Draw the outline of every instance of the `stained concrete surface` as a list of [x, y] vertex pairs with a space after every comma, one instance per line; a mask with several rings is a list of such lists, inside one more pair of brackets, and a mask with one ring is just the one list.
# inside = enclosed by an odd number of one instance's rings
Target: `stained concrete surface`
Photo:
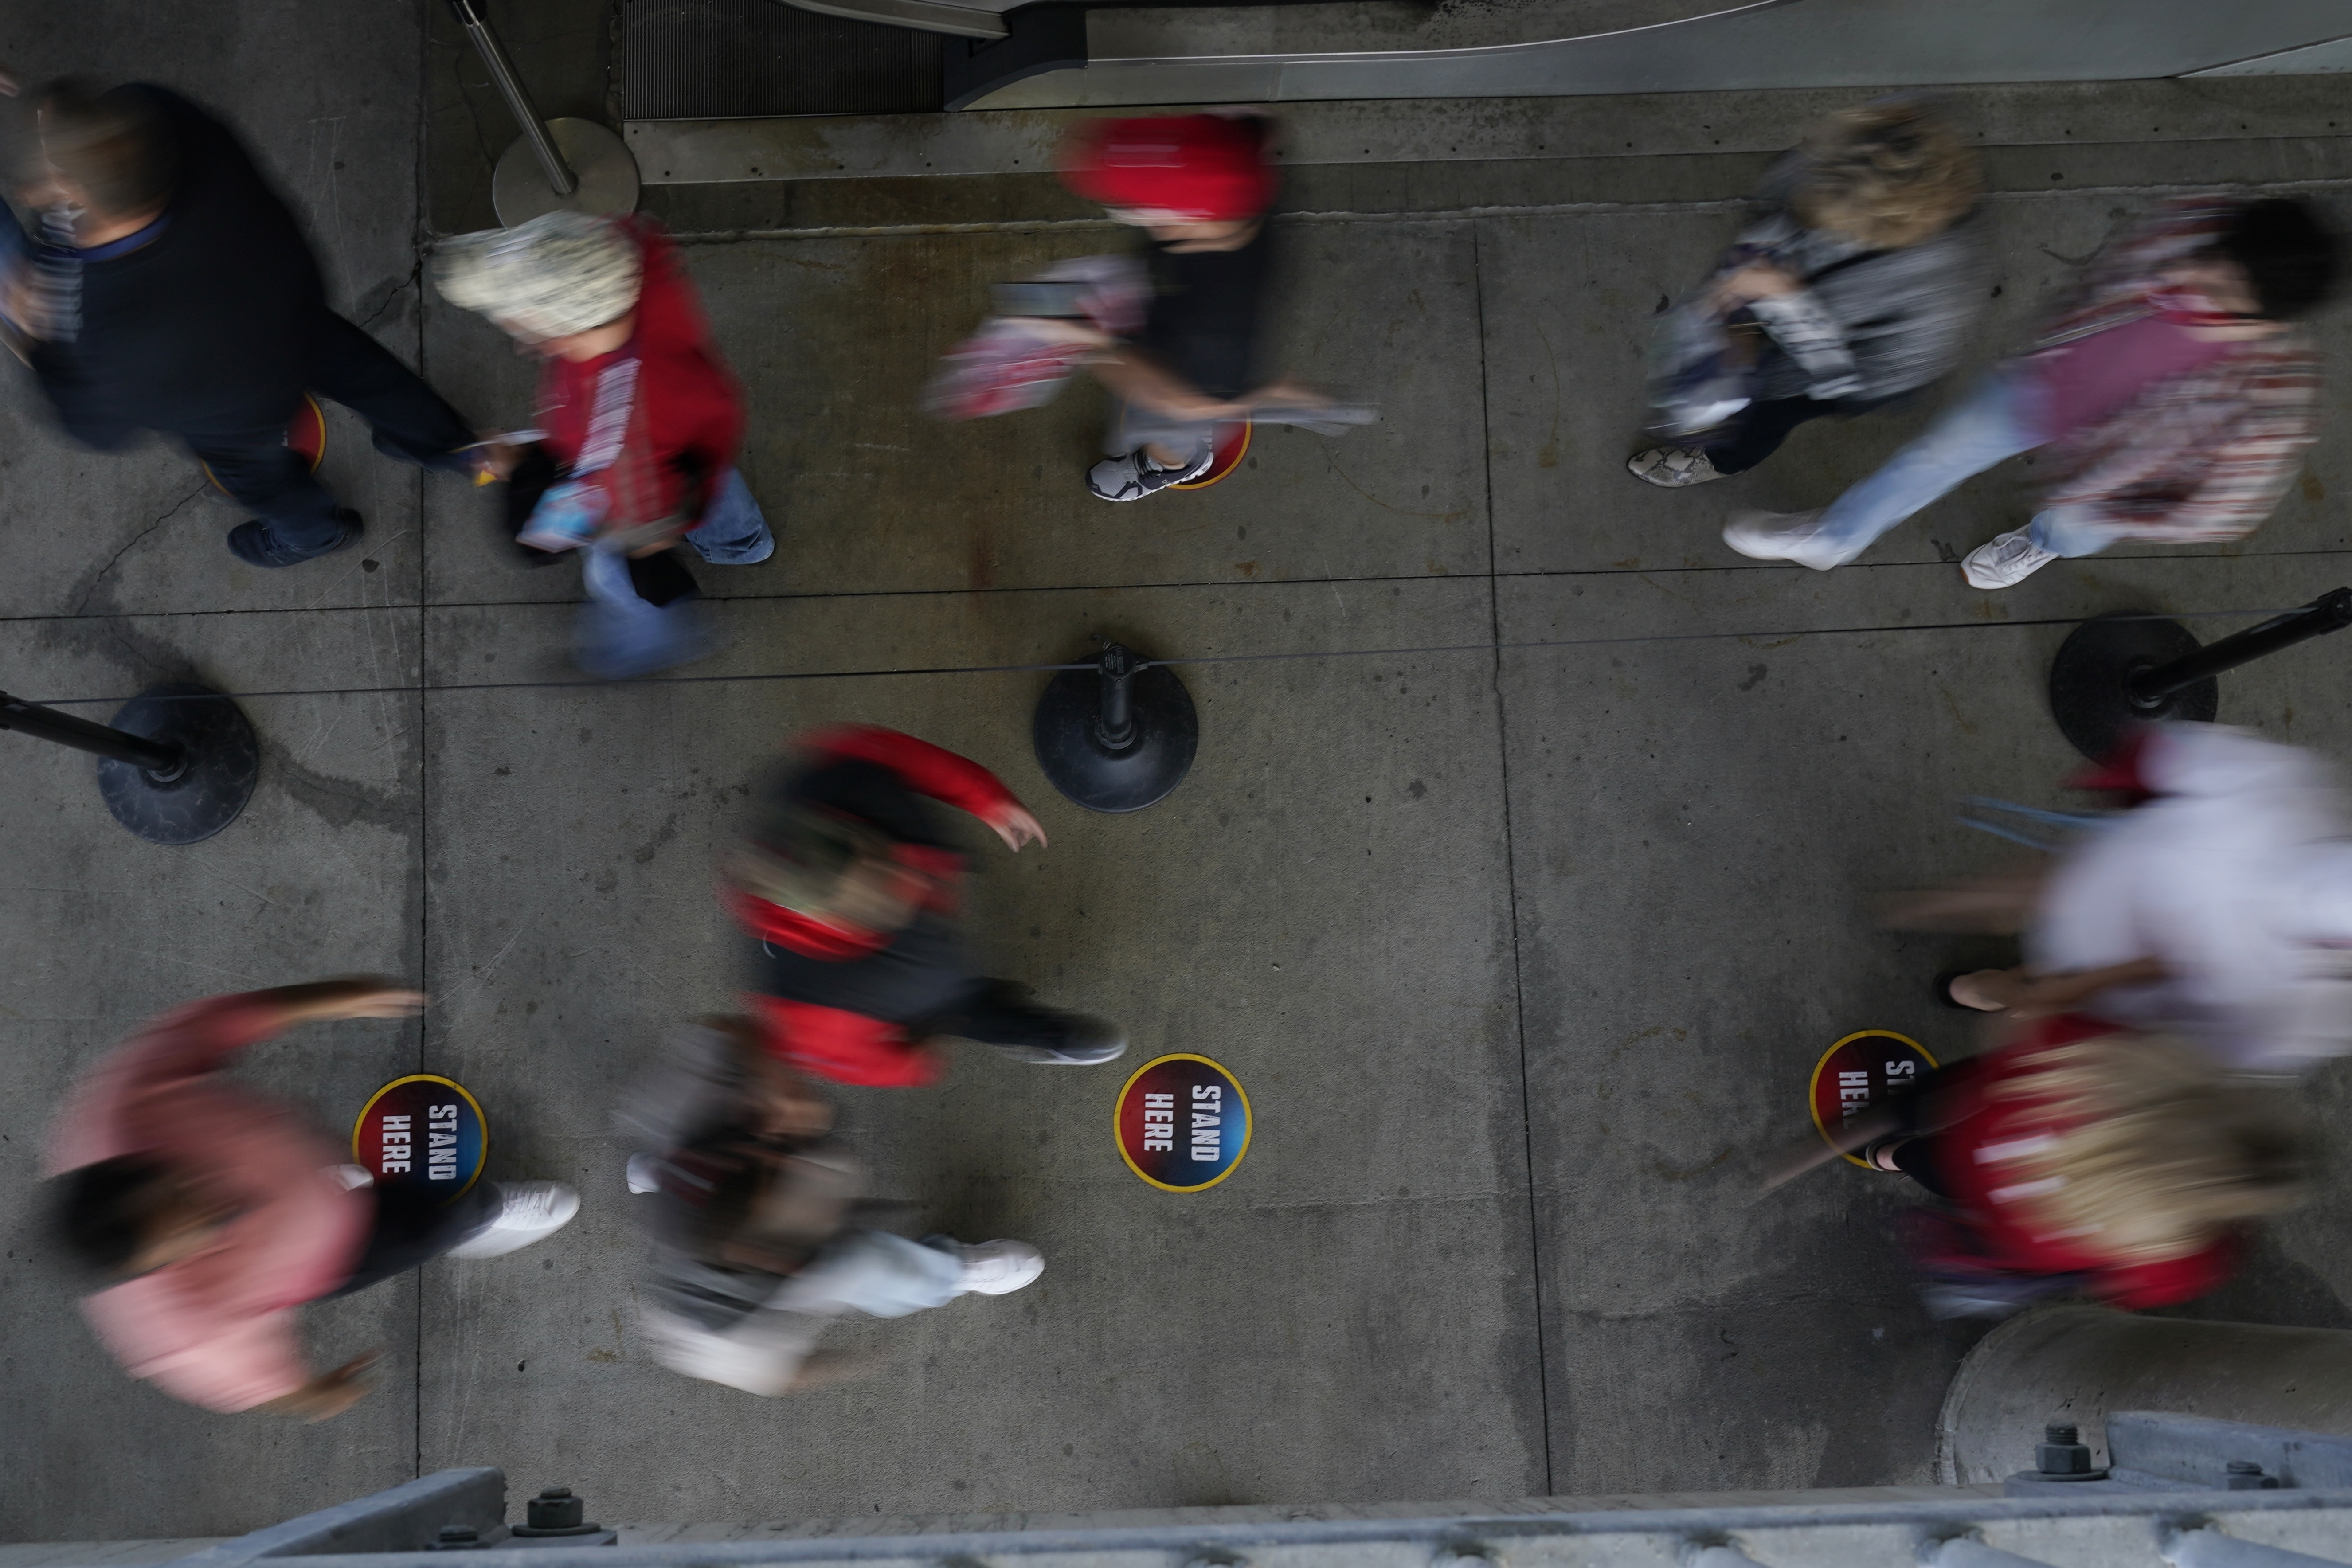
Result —
[[[1968, 593], [1948, 559], [2020, 516], [2015, 474], [1988, 476], [1831, 576], [1738, 562], [1712, 536], [1726, 509], [1815, 503], [1880, 459], [1934, 405], [1803, 430], [1759, 474], [1679, 496], [1626, 479], [1643, 320], [1728, 234], [1747, 166], [1691, 152], [1632, 164], [1600, 210], [1466, 217], [1435, 164], [1345, 170], [1282, 236], [1293, 272], [1278, 359], [1383, 404], [1385, 423], [1337, 441], [1273, 431], [1224, 486], [1113, 510], [1079, 493], [1100, 402], [1082, 390], [1034, 415], [946, 428], [912, 405], [931, 357], [981, 310], [986, 281], [1108, 243], [1105, 231], [698, 239], [687, 254], [752, 402], [745, 468], [783, 535], [772, 563], [703, 574], [727, 647], [692, 675], [770, 678], [614, 689], [561, 686], [577, 573], [510, 564], [480, 492], [383, 464], [340, 423], [332, 474], [372, 514], [365, 550], [275, 575], [232, 565], [184, 458], [83, 456], [47, 433], [20, 377], [6, 395], [8, 690], [97, 697], [191, 673], [254, 698], [266, 778], [244, 821], [187, 851], [139, 846], [103, 816], [84, 759], [11, 739], [8, 1034], [26, 1081], [0, 1116], [11, 1227], [0, 1375], [20, 1419], [0, 1435], [0, 1533], [24, 1540], [234, 1531], [450, 1463], [501, 1464], [520, 1489], [573, 1484], [603, 1518], [730, 1521], [1924, 1481], [1936, 1401], [1969, 1332], [1922, 1320], [1885, 1231], [1902, 1185], [1838, 1168], [1762, 1202], [1748, 1195], [1755, 1152], [1798, 1129], [1812, 1058], [1852, 1027], [1896, 1027], [1950, 1055], [1974, 1043], [1923, 991], [1948, 948], [1867, 927], [1866, 892], [2003, 863], [2011, 852], [1950, 822], [1958, 794], [2049, 803], [2071, 755], [2041, 710], [2040, 673], [2073, 618], [2116, 607], [2258, 613], [2337, 585], [2341, 395], [2296, 496], [2253, 542], [2061, 565], [2001, 596]], [[636, 1244], [604, 1108], [667, 1026], [728, 1001], [738, 955], [707, 890], [710, 851], [768, 747], [804, 725], [853, 717], [908, 728], [998, 768], [1053, 836], [1015, 858], [974, 831], [973, 936], [992, 968], [1132, 1026], [1131, 1058], [1197, 1049], [1234, 1067], [1258, 1110], [1253, 1152], [1232, 1180], [1197, 1197], [1154, 1193], [1119, 1165], [1105, 1124], [1123, 1069], [1046, 1072], [965, 1049], [936, 1089], [845, 1093], [850, 1122], [910, 1223], [1036, 1239], [1050, 1268], [1031, 1291], [838, 1334], [883, 1363], [869, 1377], [775, 1403], [685, 1381], [653, 1366], [628, 1324]], [[313, 1029], [254, 1054], [251, 1075], [340, 1126], [376, 1082], [418, 1067], [456, 1073], [490, 1109], [497, 1174], [574, 1181], [588, 1205], [562, 1238], [503, 1261], [443, 1265], [312, 1315], [320, 1359], [389, 1345], [385, 1388], [331, 1426], [204, 1416], [116, 1377], [83, 1331], [26, 1206], [40, 1130], [75, 1069], [142, 1018], [189, 994], [367, 967], [416, 977], [440, 999], [422, 1023]], [[467, 212], [479, 170], [424, 149], [450, 129], [449, 49], [341, 0], [289, 19], [257, 6], [184, 45], [141, 9], [86, 36], [12, 24], [18, 66], [159, 75], [236, 112], [319, 231], [347, 303], [390, 279], [373, 327], [480, 419], [520, 420], [530, 374], [483, 325], [415, 292], [420, 165], [438, 212]], [[1169, 657], [1425, 651], [1186, 666], [1203, 720], [1201, 763], [1177, 795], [1132, 818], [1079, 813], [1037, 775], [1025, 731], [1042, 673], [863, 674], [1066, 660], [1099, 630]], [[2042, 296], [2147, 189], [2031, 195], [2013, 170], [1987, 210], [2001, 272], [1971, 363], [2011, 343]], [[2277, 1226], [2210, 1314], [2344, 1326], [2346, 1207], [2342, 1188]], [[2325, 643], [2227, 679], [2222, 717], [2344, 755], [2338, 650]], [[2352, 173], [2293, 82], [2291, 153], [2263, 133], [2150, 148], [2147, 187], [2265, 171]], [[546, 99], [595, 103], [597, 9], [541, 5], [509, 26]], [[399, 120], [325, 182], [302, 96], [331, 69]], [[1598, 176], [1571, 158], [1525, 161], [1483, 191], [1539, 206]], [[2341, 1073], [2312, 1091], [2334, 1126], [2352, 1116]], [[998, 186], [1005, 216], [1059, 217]]]

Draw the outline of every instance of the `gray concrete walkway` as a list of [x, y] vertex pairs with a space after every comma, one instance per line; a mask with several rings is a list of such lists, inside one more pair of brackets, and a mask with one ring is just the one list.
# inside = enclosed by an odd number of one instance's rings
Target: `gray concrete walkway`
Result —
[[[0, 686], [35, 699], [111, 695], [184, 671], [252, 698], [267, 773], [244, 820], [194, 849], [152, 849], [111, 826], [80, 758], [5, 737], [2, 1037], [19, 1078], [0, 1115], [0, 1194], [14, 1237], [0, 1274], [0, 1536], [26, 1540], [229, 1533], [451, 1463], [501, 1465], [522, 1490], [569, 1483], [605, 1519], [739, 1521], [1927, 1481], [1936, 1404], [1968, 1333], [1923, 1321], [1885, 1231], [1902, 1186], [1843, 1167], [1754, 1202], [1753, 1153], [1799, 1128], [1814, 1058], [1853, 1028], [1897, 1028], [1947, 1055], [1972, 1042], [1924, 990], [1948, 947], [1868, 928], [1869, 890], [2000, 863], [2000, 846], [1950, 824], [1959, 794], [2051, 803], [2071, 754], [2042, 710], [2041, 671], [2073, 619], [2116, 607], [2257, 614], [2347, 581], [2344, 395], [2297, 494], [2249, 544], [2061, 564], [1999, 597], [1967, 591], [1953, 557], [2022, 516], [2015, 474], [1988, 476], [1831, 576], [1740, 562], [1714, 538], [1730, 507], [1814, 505], [1870, 468], [1934, 406], [1802, 433], [1761, 473], [1683, 495], [1625, 478], [1646, 314], [1704, 268], [1759, 155], [1629, 158], [1597, 141], [1505, 166], [1383, 163], [1300, 175], [1282, 356], [1297, 374], [1377, 399], [1388, 421], [1338, 441], [1274, 431], [1220, 488], [1113, 510], [1082, 492], [1098, 400], [963, 427], [931, 425], [913, 406], [929, 361], [981, 312], [986, 282], [1119, 243], [1107, 229], [689, 241], [693, 269], [754, 409], [744, 468], [783, 537], [769, 564], [703, 573], [730, 646], [691, 675], [784, 678], [604, 689], [560, 686], [577, 574], [509, 565], [480, 491], [387, 465], [338, 414], [328, 472], [371, 520], [365, 547], [278, 574], [238, 566], [184, 456], [83, 454], [49, 431], [21, 376], [0, 399], [0, 497], [14, 569], [0, 579]], [[671, 1021], [728, 1003], [731, 960], [708, 885], [711, 848], [766, 748], [802, 727], [847, 718], [901, 726], [995, 767], [1040, 814], [1053, 844], [1012, 858], [976, 834], [975, 932], [1001, 970], [1132, 1026], [1134, 1052], [1203, 1051], [1238, 1073], [1258, 1117], [1247, 1162], [1206, 1194], [1155, 1192], [1121, 1167], [1108, 1123], [1124, 1068], [1045, 1072], [968, 1049], [934, 1089], [845, 1096], [887, 1186], [948, 1230], [1034, 1239], [1050, 1260], [1035, 1289], [839, 1335], [887, 1361], [873, 1376], [776, 1403], [685, 1381], [651, 1364], [630, 1325], [636, 1242], [605, 1107]], [[420, 1025], [315, 1028], [254, 1053], [251, 1073], [340, 1126], [398, 1071], [454, 1073], [489, 1108], [496, 1174], [572, 1181], [588, 1205], [559, 1241], [500, 1261], [440, 1265], [311, 1315], [319, 1358], [388, 1346], [386, 1385], [331, 1426], [203, 1415], [119, 1378], [87, 1336], [27, 1206], [42, 1127], [78, 1068], [145, 1016], [190, 995], [359, 968], [416, 976], [439, 1000]], [[436, 213], [470, 210], [449, 49], [373, 5], [246, 3], [158, 34], [149, 7], [93, 0], [74, 16], [0, 23], [0, 49], [29, 73], [153, 74], [234, 111], [312, 222], [345, 305], [484, 423], [523, 420], [530, 374], [485, 324], [417, 295], [424, 169]], [[2216, 179], [2352, 178], [2345, 132], [2250, 115], [2231, 136], [2137, 144], [2119, 114], [2092, 147], [2029, 140], [1992, 148], [2000, 287], [1970, 358], [1990, 362], [2116, 220], [2164, 190]], [[1348, 654], [1186, 668], [1203, 723], [1199, 767], [1166, 805], [1121, 819], [1071, 808], [1037, 774], [1026, 732], [1041, 675], [861, 673], [1067, 659], [1097, 630], [1160, 655]], [[2351, 1326], [2352, 1228], [2342, 1186], [2273, 1233], [2214, 1314]], [[2322, 643], [2226, 680], [2222, 717], [2346, 754], [2345, 647]], [[1013, 179], [834, 190], [835, 212], [1065, 217], [1050, 190]], [[657, 189], [651, 205], [690, 230], [805, 191]], [[1467, 217], [1462, 208], [1573, 200], [1580, 211]], [[579, 17], [548, 48], [594, 65]], [[2315, 1090], [2341, 1125], [2346, 1080]]]

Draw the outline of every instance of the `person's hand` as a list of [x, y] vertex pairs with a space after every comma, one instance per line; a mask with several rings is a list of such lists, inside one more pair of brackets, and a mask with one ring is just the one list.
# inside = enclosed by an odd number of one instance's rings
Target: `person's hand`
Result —
[[1783, 297], [1799, 291], [1802, 285], [1796, 277], [1783, 269], [1765, 263], [1750, 263], [1717, 280], [1714, 286], [1716, 297], [1722, 304], [1738, 304], [1761, 299]]
[[423, 993], [397, 987], [387, 976], [358, 976], [279, 988], [267, 994], [281, 1008], [284, 1026], [301, 1022], [365, 1018], [384, 1019], [412, 1016], [422, 1011], [428, 999]]
[[383, 1352], [380, 1349], [371, 1351], [331, 1371], [315, 1376], [299, 1389], [257, 1407], [264, 1412], [297, 1417], [310, 1423], [323, 1421], [346, 1412], [373, 1389], [374, 1380], [369, 1375]]
[[475, 460], [478, 473], [498, 481], [509, 480], [520, 461], [526, 448], [523, 445], [509, 442], [501, 432], [477, 432], [482, 438], [482, 445], [476, 449]]
[[1010, 849], [1017, 853], [1027, 842], [1034, 842], [1044, 847], [1047, 841], [1045, 833], [1036, 818], [1025, 808], [1016, 804], [1007, 810], [1000, 820], [992, 821], [988, 824]]

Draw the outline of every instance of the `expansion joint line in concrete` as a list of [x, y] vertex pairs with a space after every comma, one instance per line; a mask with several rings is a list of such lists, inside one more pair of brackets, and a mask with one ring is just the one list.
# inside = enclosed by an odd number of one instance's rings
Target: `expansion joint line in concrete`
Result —
[[[1585, 216], [1671, 216], [1745, 210], [1751, 198], [1741, 196], [1650, 203], [1598, 201], [1480, 205], [1437, 209], [1297, 211], [1274, 214], [1276, 224], [1389, 224], [1473, 221], [1481, 219]], [[1118, 230], [1126, 226], [1104, 218], [1016, 219], [958, 223], [691, 230], [672, 236], [682, 244], [709, 246], [773, 240], [917, 237]], [[2189, 184], [2070, 185], [1985, 193], [1985, 201], [2043, 201], [2059, 197], [2111, 196], [2147, 198], [2189, 195], [2238, 186], [2266, 191], [2328, 191], [2352, 187], [2352, 176], [2293, 180], [2216, 181]]]
[[[1139, 668], [1366, 658], [1376, 658], [1720, 641], [1775, 640], [1811, 637], [1883, 635], [1946, 631], [1978, 632], [2079, 625], [2085, 617], [2077, 616], [2007, 620], [1779, 628], [1551, 639], [1486, 640], [1475, 643], [1390, 647], [1186, 656], [1141, 661]], [[247, 700], [397, 694], [423, 697], [480, 691], [603, 689], [619, 692], [654, 688], [764, 682], [1090, 670], [1099, 666], [1087, 662], [763, 672], [723, 675], [652, 677], [624, 683], [589, 679], [271, 689], [205, 694]], [[2309, 608], [2305, 605], [2272, 608], [2241, 608], [2109, 616], [2104, 619], [2182, 620], [2217, 617], [2267, 618]], [[24, 699], [39, 706], [120, 705], [131, 698], [121, 696]]]
[[[1487, 521], [1487, 586], [1493, 653], [1490, 669], [1490, 689], [1494, 705], [1503, 828], [1504, 864], [1513, 995], [1522, 1104], [1521, 1119], [1529, 1235], [1530, 1286], [1545, 1495], [1556, 1493], [1549, 1389], [1549, 1358], [1541, 1226], [1537, 1196], [1531, 1083], [1528, 1070], [1525, 992], [1520, 947], [1521, 930], [1516, 884], [1517, 858], [1507, 721], [1493, 477], [1494, 443], [1486, 441], [1482, 466]], [[1474, 226], [1470, 234], [1473, 255], [1472, 277], [1479, 354], [1480, 431], [1492, 429], [1487, 402], [1487, 322], [1484, 312], [1483, 253], [1479, 231]]]

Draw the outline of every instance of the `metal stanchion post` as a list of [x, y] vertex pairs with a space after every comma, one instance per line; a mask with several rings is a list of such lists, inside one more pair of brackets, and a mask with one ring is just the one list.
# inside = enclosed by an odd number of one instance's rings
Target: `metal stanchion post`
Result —
[[1094, 667], [1056, 673], [1039, 700], [1033, 721], [1033, 742], [1041, 770], [1064, 795], [1086, 808], [1111, 814], [1139, 810], [1163, 799], [1186, 777], [1198, 748], [1198, 718], [1190, 694], [1172, 670], [1144, 659], [1121, 644], [1097, 637], [1103, 649]]
[[493, 174], [493, 205], [502, 225], [510, 227], [550, 211], [566, 209], [601, 215], [630, 213], [635, 209], [640, 191], [639, 170], [625, 142], [606, 126], [570, 116], [543, 121], [477, 0], [447, 0], [451, 9], [471, 40], [523, 134], [499, 157]]
[[174, 845], [194, 843], [216, 834], [237, 816], [253, 792], [258, 773], [258, 744], [247, 721], [231, 700], [199, 685], [173, 684], [151, 689], [121, 707], [111, 728], [0, 693], [0, 728], [97, 754], [100, 791], [110, 813], [125, 828], [151, 842]]
[[2204, 647], [2178, 621], [2128, 612], [2085, 620], [2067, 638], [2053, 661], [2048, 680], [2052, 711], [2063, 734], [2083, 753], [2096, 760], [2110, 752], [2126, 724], [2172, 718], [2210, 722], [2219, 710], [2216, 676], [2304, 641], [2352, 626], [2352, 588], [2338, 588], [2301, 607]]

